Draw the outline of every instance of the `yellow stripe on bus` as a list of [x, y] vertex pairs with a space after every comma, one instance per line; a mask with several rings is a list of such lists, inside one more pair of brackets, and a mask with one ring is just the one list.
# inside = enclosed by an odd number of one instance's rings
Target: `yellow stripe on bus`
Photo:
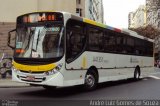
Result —
[[26, 71], [39, 72], [44, 71], [42, 72], [47, 71], [54, 69], [56, 66], [55, 64], [41, 65], [25, 65], [17, 63], [14, 61], [13, 60], [13, 65], [16, 69]]
[[85, 69], [87, 64], [86, 59], [86, 57], [83, 57], [82, 64], [82, 68]]
[[89, 24], [97, 26], [104, 28], [107, 28], [107, 26], [101, 23], [96, 22], [92, 20], [84, 18], [83, 21]]

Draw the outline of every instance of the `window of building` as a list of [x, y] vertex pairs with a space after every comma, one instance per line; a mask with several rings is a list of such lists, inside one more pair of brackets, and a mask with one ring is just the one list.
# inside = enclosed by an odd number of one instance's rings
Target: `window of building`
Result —
[[77, 4], [81, 4], [81, 0], [76, 0]]
[[78, 8], [76, 8], [76, 12], [81, 18], [82, 14], [82, 9]]

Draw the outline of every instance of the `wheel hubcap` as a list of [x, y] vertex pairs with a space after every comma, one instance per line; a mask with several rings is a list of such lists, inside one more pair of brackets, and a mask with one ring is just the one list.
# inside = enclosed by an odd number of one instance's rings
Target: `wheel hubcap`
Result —
[[86, 85], [90, 86], [90, 87], [94, 86], [95, 82], [94, 76], [92, 75], [87, 75], [86, 78]]

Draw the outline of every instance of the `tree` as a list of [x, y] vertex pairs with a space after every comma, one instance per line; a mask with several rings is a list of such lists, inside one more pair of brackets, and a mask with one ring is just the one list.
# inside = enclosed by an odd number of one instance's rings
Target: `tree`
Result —
[[138, 33], [138, 34], [148, 38], [154, 39], [155, 37], [160, 35], [160, 30], [156, 28], [151, 25], [147, 25], [146, 27], [133, 28], [129, 29], [132, 30]]

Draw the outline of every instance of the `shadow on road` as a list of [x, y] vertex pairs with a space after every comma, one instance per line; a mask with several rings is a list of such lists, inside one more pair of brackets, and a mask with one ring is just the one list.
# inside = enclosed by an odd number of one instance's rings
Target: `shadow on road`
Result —
[[131, 79], [124, 79], [126, 80], [112, 81], [101, 83], [99, 84], [97, 89], [102, 89], [110, 87], [123, 85], [127, 84], [136, 83], [144, 79], [137, 80]]
[[[41, 89], [40, 87], [40, 89], [31, 91], [27, 92], [19, 93], [19, 95], [28, 96], [38, 97], [47, 98], [45, 97], [50, 98], [64, 98], [69, 97], [73, 95], [75, 95], [73, 96], [85, 93], [89, 93], [83, 89], [83, 86], [73, 86], [75, 87], [71, 87], [59, 88], [51, 90], [47, 90], [43, 88]], [[127, 80], [114, 81], [102, 83], [100, 84], [98, 84], [98, 86], [96, 90], [90, 92], [95, 92], [102, 89], [106, 89], [110, 87], [116, 86], [120, 86], [126, 84], [136, 83], [141, 81], [142, 80], [136, 81], [135, 81], [131, 79], [127, 79]], [[30, 89], [32, 89], [31, 87]]]

